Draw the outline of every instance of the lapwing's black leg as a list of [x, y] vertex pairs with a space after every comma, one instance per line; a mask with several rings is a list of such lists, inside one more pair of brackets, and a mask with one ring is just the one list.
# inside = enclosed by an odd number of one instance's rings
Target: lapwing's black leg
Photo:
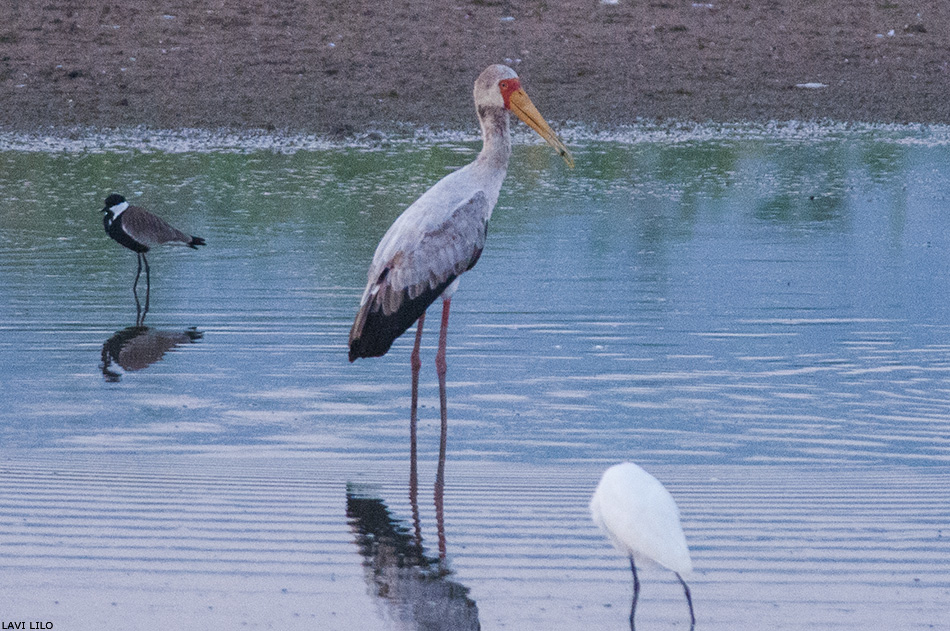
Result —
[[142, 324], [144, 324], [144, 320], [147, 313], [149, 309], [150, 291], [150, 272], [149, 265], [146, 258], [144, 252], [140, 255], [145, 264], [146, 278], [146, 294], [145, 305], [142, 316]]
[[142, 309], [137, 293], [137, 284], [140, 277], [142, 266], [142, 254], [137, 252], [137, 258], [138, 266], [136, 276], [133, 285], [133, 294], [136, 306], [136, 326], [141, 326], [143, 318]]
[[142, 254], [137, 252], [137, 260], [138, 264], [136, 276], [133, 285], [133, 293], [136, 294], [137, 299], [137, 284], [139, 280], [142, 268]]

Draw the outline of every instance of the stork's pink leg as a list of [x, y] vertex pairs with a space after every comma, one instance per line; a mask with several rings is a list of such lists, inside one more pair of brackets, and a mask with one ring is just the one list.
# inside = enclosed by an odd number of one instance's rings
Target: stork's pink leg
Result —
[[419, 375], [421, 367], [420, 350], [425, 315], [424, 312], [417, 321], [417, 327], [414, 347], [410, 357], [411, 371], [410, 444], [410, 500], [416, 532], [417, 540], [421, 542], [421, 530], [418, 509], [417, 492], [418, 484], [417, 461], [417, 419]]
[[436, 501], [437, 508], [441, 505], [444, 488], [444, 475], [447, 444], [447, 407], [446, 384], [446, 354], [447, 332], [451, 300], [446, 298], [443, 302], [443, 307], [438, 349], [436, 357], [436, 365], [439, 383], [440, 397], [441, 428], [439, 457], [435, 487]]
[[436, 365], [440, 391], [440, 408], [442, 429], [441, 444], [441, 453], [445, 453], [445, 445], [447, 430], [447, 412], [446, 379], [447, 366], [446, 359], [447, 332], [449, 317], [451, 299], [443, 299], [443, 306], [438, 348], [436, 359]]
[[411, 366], [411, 406], [410, 410], [412, 447], [415, 448], [415, 435], [417, 415], [419, 374], [421, 367], [420, 348], [425, 317], [424, 312], [417, 321], [417, 327], [414, 345], [410, 360]]

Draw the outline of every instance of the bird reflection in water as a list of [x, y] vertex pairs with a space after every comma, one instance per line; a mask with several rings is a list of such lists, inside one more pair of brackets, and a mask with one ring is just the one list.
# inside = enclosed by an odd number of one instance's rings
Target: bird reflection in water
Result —
[[166, 352], [180, 345], [193, 343], [203, 337], [203, 333], [192, 327], [182, 331], [164, 331], [137, 324], [114, 333], [103, 345], [101, 355], [101, 370], [106, 381], [118, 382], [124, 373], [137, 371], [145, 368], [162, 359]]
[[427, 555], [419, 535], [418, 523], [414, 532], [394, 518], [382, 499], [348, 488], [347, 493], [347, 515], [356, 534], [356, 540], [362, 555], [367, 580], [374, 596], [388, 606], [394, 619], [404, 624], [398, 628], [414, 629], [466, 631], [480, 629], [477, 605], [468, 595], [469, 588], [448, 578], [452, 575], [441, 558]]
[[[135, 301], [136, 311], [136, 317], [135, 326], [129, 328], [144, 328], [144, 321], [149, 311], [150, 293], [150, 282], [146, 283], [144, 306], [144, 308], [141, 302], [137, 291], [138, 279], [139, 279], [137, 274], [133, 287], [133, 296]], [[139, 271], [141, 268], [141, 257], [139, 260]]]
[[144, 309], [140, 301], [137, 291], [138, 276], [136, 277], [136, 281], [133, 285], [133, 295], [135, 300], [136, 310], [136, 327], [144, 327], [144, 321], [149, 309], [150, 289], [150, 283], [147, 283], [146, 288]]
[[445, 563], [446, 549], [442, 502], [444, 495], [439, 484], [436, 488], [436, 508], [439, 550], [439, 556], [428, 556], [423, 545], [417, 498], [416, 477], [410, 479], [410, 499], [413, 523], [412, 530], [392, 515], [383, 500], [373, 494], [352, 486], [347, 487], [347, 517], [355, 533], [369, 585], [373, 594], [390, 609], [393, 619], [401, 623], [398, 628], [412, 629], [466, 631], [480, 629], [477, 605], [468, 595], [469, 588], [450, 579], [451, 573]]

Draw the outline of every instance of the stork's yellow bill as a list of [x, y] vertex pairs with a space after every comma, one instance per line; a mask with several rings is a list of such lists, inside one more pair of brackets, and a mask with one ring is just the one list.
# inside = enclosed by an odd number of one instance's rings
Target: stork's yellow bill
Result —
[[521, 86], [518, 79], [502, 80], [500, 87], [507, 107], [525, 123], [538, 133], [546, 142], [554, 148], [565, 161], [570, 168], [574, 168], [574, 162], [570, 152], [543, 117]]

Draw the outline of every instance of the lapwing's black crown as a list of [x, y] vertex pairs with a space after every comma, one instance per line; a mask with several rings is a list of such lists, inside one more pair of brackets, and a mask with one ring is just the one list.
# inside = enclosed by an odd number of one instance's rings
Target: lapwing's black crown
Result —
[[126, 201], [123, 196], [115, 193], [108, 196], [105, 200], [105, 208], [110, 209], [116, 205], [120, 204]]

